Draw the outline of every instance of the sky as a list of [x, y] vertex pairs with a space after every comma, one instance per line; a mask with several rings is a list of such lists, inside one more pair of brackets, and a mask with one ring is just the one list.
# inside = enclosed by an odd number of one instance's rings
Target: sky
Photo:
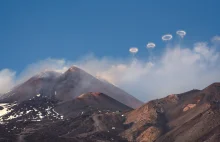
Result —
[[[131, 76], [129, 72], [137, 72], [136, 81], [130, 82], [126, 79], [122, 79], [112, 82], [132, 94], [138, 94], [138, 98], [146, 100], [153, 97], [142, 96], [141, 94], [167, 94], [171, 92], [162, 89], [162, 92], [143, 90], [139, 93], [140, 87], [130, 91], [129, 88], [135, 84], [143, 84], [143, 80], [138, 79], [148, 72], [149, 64], [144, 64], [149, 60], [150, 56], [154, 56], [150, 59], [156, 59], [152, 64], [158, 68], [154, 72], [167, 68], [167, 64], [163, 66], [160, 64], [165, 62], [170, 61], [175, 68], [180, 65], [187, 71], [191, 66], [182, 65], [182, 61], [175, 63], [177, 52], [184, 54], [184, 59], [198, 54], [205, 57], [197, 60], [189, 65], [195, 66], [203, 64], [206, 70], [212, 65], [215, 72], [213, 76], [206, 77], [210, 79], [204, 79], [204, 84], [198, 85], [199, 77], [194, 79], [193, 87], [201, 88], [213, 81], [218, 81], [218, 67], [216, 61], [219, 61], [218, 57], [219, 49], [216, 42], [212, 42], [214, 37], [219, 38], [220, 32], [219, 6], [220, 0], [202, 0], [198, 1], [194, 0], [186, 0], [182, 1], [170, 0], [163, 1], [155, 0], [141, 0], [137, 1], [131, 0], [69, 0], [62, 1], [58, 0], [19, 0], [0, 0], [0, 54], [1, 59], [0, 66], [0, 85], [7, 89], [16, 84], [17, 80], [25, 79], [38, 72], [48, 66], [48, 62], [53, 64], [51, 69], [61, 69], [56, 66], [57, 62], [62, 69], [68, 65], [75, 64], [81, 66], [94, 75], [100, 74], [113, 81], [115, 77], [119, 75], [118, 66], [124, 68], [123, 64], [130, 69], [127, 76]], [[130, 61], [131, 56], [128, 51], [130, 47], [139, 47], [139, 52], [135, 57], [138, 61], [135, 66]], [[178, 92], [191, 88], [188, 86], [178, 90], [175, 85], [178, 80], [173, 80], [171, 84], [167, 88], [175, 90]], [[173, 35], [172, 42], [167, 43], [161, 40], [161, 36], [168, 33]], [[179, 39], [176, 35], [176, 31], [180, 29], [186, 31], [187, 35], [183, 39]], [[156, 47], [150, 54], [146, 47], [147, 42], [152, 42], [156, 43]], [[191, 72], [193, 78], [195, 73], [205, 75], [208, 73], [203, 70], [196, 69]], [[107, 64], [97, 70], [90, 66], [97, 66], [97, 64]], [[167, 78], [174, 73], [169, 72], [161, 77]], [[175, 57], [170, 60], [165, 57], [171, 54]], [[32, 66], [36, 66], [34, 72], [33, 69], [29, 75], [28, 72]], [[189, 79], [182, 82], [182, 84], [189, 83]], [[152, 75], [150, 79], [159, 80]], [[145, 69], [146, 73], [138, 72]], [[146, 84], [149, 85], [150, 81], [146, 80]], [[43, 64], [45, 67], [38, 67]], [[113, 64], [117, 71], [114, 70]], [[182, 48], [179, 50], [180, 44]], [[138, 85], [142, 87], [146, 86]]]

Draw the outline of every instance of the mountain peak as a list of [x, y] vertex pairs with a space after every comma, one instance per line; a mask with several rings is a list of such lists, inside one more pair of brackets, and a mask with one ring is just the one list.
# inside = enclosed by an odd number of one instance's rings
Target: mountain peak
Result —
[[216, 82], [210, 85], [204, 89], [203, 90], [203, 91], [208, 92], [220, 92], [220, 82]]
[[89, 92], [101, 92], [114, 99], [130, 107], [135, 108], [140, 106], [143, 103], [124, 91], [117, 87], [109, 83], [101, 81], [95, 77], [85, 71], [81, 69], [76, 66], [71, 66], [65, 73], [61, 73], [53, 71], [45, 71], [38, 74], [21, 84], [15, 88], [9, 93], [5, 94], [1, 97], [2, 101], [12, 102], [16, 101], [21, 102], [30, 99], [36, 95], [40, 93], [44, 96], [57, 99], [62, 102], [69, 101], [79, 96], [79, 98], [88, 96], [96, 98], [100, 93], [92, 93], [85, 95], [87, 96], [80, 95]]

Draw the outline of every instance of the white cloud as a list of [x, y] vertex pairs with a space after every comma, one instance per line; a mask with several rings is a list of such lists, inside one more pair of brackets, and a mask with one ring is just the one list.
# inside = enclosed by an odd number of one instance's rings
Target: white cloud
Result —
[[14, 83], [15, 79], [15, 72], [12, 71], [8, 69], [4, 69], [0, 71], [0, 94], [3, 93], [4, 93], [11, 89], [12, 86], [14, 86], [15, 82]]
[[190, 48], [179, 48], [178, 46], [170, 48], [167, 48], [163, 55], [154, 62], [147, 62], [139, 60], [135, 63], [129, 62], [121, 63], [117, 61], [107, 60], [103, 60], [91, 59], [86, 62], [81, 64], [81, 67], [93, 74], [103, 78], [112, 82], [125, 90], [136, 97], [142, 100], [147, 100], [165, 96], [174, 93], [179, 93], [190, 90], [195, 88], [199, 89], [203, 89], [208, 85], [214, 82], [220, 81], [220, 63], [220, 57], [218, 52], [214, 48], [208, 47], [206, 43], [201, 42], [196, 44]]
[[35, 75], [41, 72], [48, 70], [52, 70], [60, 72], [64, 72], [62, 71], [66, 70], [66, 66], [69, 64], [63, 59], [53, 59], [49, 58], [44, 60], [39, 61], [36, 63], [31, 64], [26, 67], [23, 72], [19, 75], [17, 80], [16, 81], [17, 84], [26, 80], [34, 75]]
[[99, 59], [91, 55], [74, 62], [63, 60], [65, 59], [46, 59], [30, 65], [15, 79], [15, 72], [8, 70], [0, 71], [0, 92], [4, 92], [14, 85], [25, 80], [33, 75], [45, 70], [54, 70], [62, 72], [66, 71], [71, 65], [76, 65], [81, 68], [85, 70], [93, 75], [98, 77], [109, 81], [123, 89], [141, 100], [146, 101], [152, 99], [163, 97], [170, 94], [175, 93], [181, 93], [195, 88], [202, 89], [214, 82], [220, 82], [220, 57], [219, 52], [216, 51], [216, 47], [208, 46], [208, 43], [200, 42], [195, 44], [191, 47], [184, 48], [180, 48], [178, 45], [173, 47], [166, 48], [165, 52], [161, 56], [150, 62], [142, 60], [131, 61], [125, 60], [119, 60], [107, 58], [103, 58]]
[[215, 36], [210, 40], [214, 43], [220, 43], [220, 36], [216, 35], [218, 36]]

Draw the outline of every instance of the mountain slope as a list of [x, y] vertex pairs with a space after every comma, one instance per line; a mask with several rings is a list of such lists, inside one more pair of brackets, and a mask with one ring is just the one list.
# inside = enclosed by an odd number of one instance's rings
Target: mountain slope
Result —
[[[126, 94], [121, 93], [121, 89], [114, 91], [115, 86], [107, 83], [106, 84], [93, 77], [80, 69], [73, 67], [63, 74], [55, 75], [44, 75], [40, 77], [35, 76], [23, 84], [13, 89], [10, 93], [6, 94], [2, 100], [3, 104], [0, 104], [0, 132], [1, 136], [0, 141], [16, 141], [20, 142], [25, 141], [46, 141], [83, 142], [108, 142], [112, 141], [119, 142], [187, 142], [215, 142], [220, 140], [220, 83], [214, 83], [202, 90], [193, 90], [180, 94], [172, 94], [163, 98], [150, 101], [138, 108], [134, 109], [118, 101], [120, 99], [115, 99], [110, 95], [117, 97], [117, 96], [129, 98]], [[105, 91], [111, 95], [100, 93]], [[92, 92], [87, 90], [94, 90]], [[95, 90], [101, 90], [100, 92]], [[126, 103], [130, 103], [125, 100]], [[84, 93], [77, 95], [82, 92]]]
[[96, 92], [88, 92], [90, 93], [83, 94], [74, 99], [70, 101], [65, 102], [60, 104], [56, 107], [55, 108], [56, 111], [65, 116], [72, 117], [73, 117], [79, 114], [83, 114], [92, 110], [94, 111], [95, 110], [99, 112], [104, 111], [104, 112], [113, 111], [129, 111], [132, 109], [129, 107], [102, 93]]
[[95, 141], [100, 140], [104, 141], [113, 139], [115, 141], [125, 141], [117, 134], [124, 130], [123, 122], [125, 118], [122, 112], [133, 110], [127, 106], [104, 94], [96, 92], [88, 92], [90, 93], [83, 94], [76, 98], [70, 101], [63, 102], [38, 94], [34, 98], [24, 101], [11, 104], [0, 104], [1, 107], [0, 112], [0, 130], [2, 141], [61, 141]]
[[173, 94], [161, 99], [151, 101], [147, 103], [141, 107], [126, 114], [126, 118], [125, 124], [129, 124], [132, 126], [130, 128], [121, 133], [121, 136], [131, 141], [144, 142], [150, 142], [154, 141], [159, 142], [163, 142], [167, 141], [172, 142], [182, 142], [189, 141], [187, 142], [204, 141], [210, 142], [218, 141], [220, 133], [219, 129], [220, 127], [219, 123], [220, 115], [220, 83], [215, 83], [200, 91], [198, 90], [194, 90], [181, 94]]

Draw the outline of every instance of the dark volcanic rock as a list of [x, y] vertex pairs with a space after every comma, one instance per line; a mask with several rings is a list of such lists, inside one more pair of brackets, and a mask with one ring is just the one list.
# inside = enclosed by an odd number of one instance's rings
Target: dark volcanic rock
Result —
[[118, 134], [122, 132], [126, 126], [122, 123], [125, 121], [125, 117], [122, 112], [132, 110], [131, 108], [117, 101], [102, 93], [95, 92], [88, 92], [90, 93], [83, 94], [76, 98], [71, 101], [68, 101], [63, 103], [56, 99], [52, 99], [40, 94], [37, 95], [31, 99], [24, 101], [15, 103], [7, 104], [3, 104], [3, 109], [7, 108], [8, 113], [0, 117], [1, 121], [0, 128], [1, 137], [0, 141], [16, 141], [20, 142], [25, 141], [36, 141], [55, 142], [62, 141], [66, 142], [89, 141], [93, 142], [100, 141], [126, 141], [125, 139], [121, 138]]

